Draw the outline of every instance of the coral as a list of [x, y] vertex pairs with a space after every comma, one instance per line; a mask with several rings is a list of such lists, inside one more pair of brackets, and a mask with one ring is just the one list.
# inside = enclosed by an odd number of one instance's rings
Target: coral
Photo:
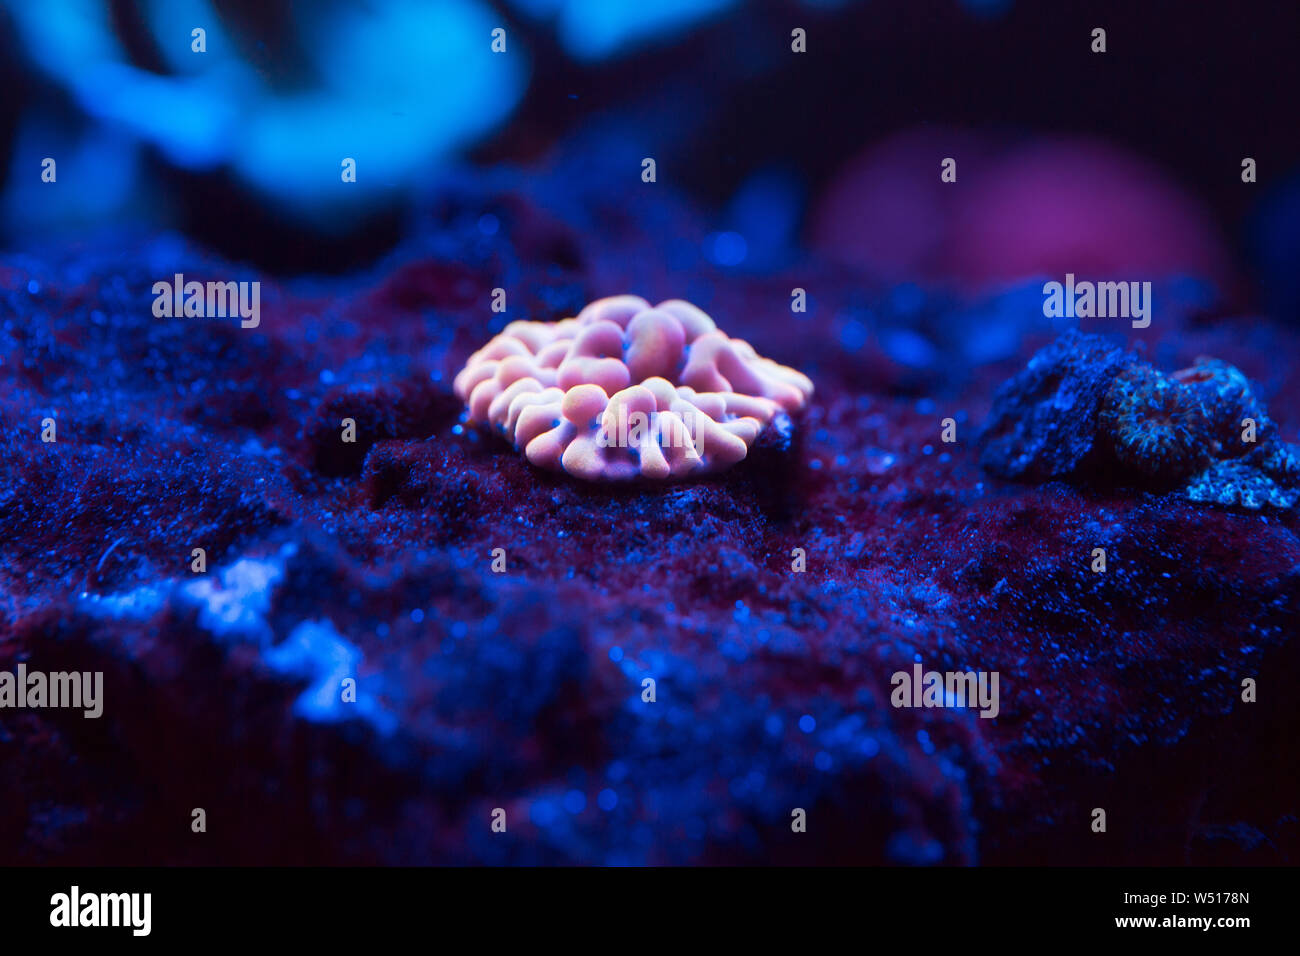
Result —
[[1070, 475], [1092, 451], [1096, 438], [1098, 412], [1103, 399], [1117, 375], [1135, 360], [1099, 336], [1089, 336], [1071, 330], [1033, 356], [1024, 370], [998, 388], [989, 422], [983, 433], [982, 465], [990, 472], [1004, 478], [1039, 482]]
[[[284, 66], [295, 78], [292, 93], [269, 81], [255, 61], [240, 56], [239, 23], [214, 9], [205, 26], [212, 53], [176, 62], [166, 48], [157, 51], [171, 67], [157, 73], [161, 61], [141, 62], [106, 7], [88, 8], [72, 32], [55, 19], [32, 16], [21, 5], [3, 4], [13, 29], [32, 47], [46, 50], [39, 69], [66, 91], [67, 106], [77, 106], [93, 130], [107, 119], [101, 85], [84, 82], [84, 69], [113, 76], [119, 102], [132, 104], [112, 122], [126, 156], [115, 174], [130, 184], [139, 166], [134, 151], [146, 145], [180, 166], [226, 164], [231, 173], [259, 192], [272, 192], [304, 216], [318, 217], [322, 203], [341, 219], [356, 215], [347, 202], [311, 178], [294, 174], [329, 141], [361, 134], [378, 147], [368, 168], [353, 184], [360, 189], [415, 180], [426, 163], [464, 147], [509, 114], [524, 92], [528, 70], [516, 56], [489, 63], [474, 55], [478, 38], [492, 29], [489, 7], [474, 0], [451, 0], [435, 4], [377, 4], [363, 15], [343, 7], [324, 9], [301, 38], [312, 37], [295, 66]], [[402, 122], [386, 122], [363, 106], [362, 89], [383, 97]], [[252, 132], [237, 149], [231, 137], [212, 135], [228, 124], [250, 130], [278, 130], [277, 136]], [[141, 30], [166, 29], [161, 9], [140, 17]], [[94, 191], [83, 192], [70, 175], [70, 204], [92, 202]], [[345, 77], [322, 68], [343, 60], [352, 64]], [[101, 184], [98, 203], [121, 201], [114, 191]], [[426, 90], [437, 88], [447, 95], [430, 98]]]
[[[1221, 360], [1201, 356], [1192, 366], [1167, 377], [1146, 365], [1135, 366], [1115, 379], [1098, 423], [1119, 464], [1136, 475], [1184, 486], [1183, 492], [1191, 501], [1258, 510], [1266, 506], [1288, 510], [1300, 500], [1300, 465], [1291, 447], [1277, 440], [1277, 429], [1240, 369]], [[1246, 439], [1246, 419], [1255, 422], [1252, 438]]]
[[[981, 466], [1000, 477], [1042, 482], [1055, 478], [1176, 489], [1191, 501], [1258, 510], [1266, 506], [1287, 510], [1300, 502], [1300, 454], [1277, 438], [1278, 431], [1243, 372], [1218, 358], [1199, 357], [1192, 366], [1167, 375], [1097, 338], [1070, 331], [1034, 356], [1026, 369], [999, 387], [984, 438]], [[1253, 436], [1244, 424], [1249, 419], [1255, 423]]]
[[1221, 360], [1207, 357], [1198, 357], [1193, 366], [1173, 373], [1173, 380], [1191, 389], [1202, 404], [1210, 431], [1208, 437], [1212, 444], [1210, 451], [1215, 458], [1236, 457], [1251, 450], [1251, 445], [1242, 440], [1243, 420], [1250, 419], [1256, 423], [1256, 439], [1261, 443], [1273, 437], [1276, 428], [1255, 395], [1246, 376], [1237, 368]]
[[1147, 365], [1135, 365], [1116, 377], [1106, 395], [1098, 421], [1099, 428], [1116, 460], [1125, 470], [1149, 479], [1179, 481], [1198, 471], [1209, 460], [1211, 426], [1202, 402], [1194, 389], [1182, 385]]
[[455, 393], [467, 404], [469, 422], [494, 424], [537, 466], [591, 480], [667, 479], [723, 470], [744, 458], [764, 427], [785, 414], [803, 410], [814, 387], [803, 374], [759, 356], [747, 342], [724, 335], [705, 312], [682, 300], [668, 300], [654, 307], [638, 296], [624, 295], [593, 301], [576, 316], [553, 323], [517, 320], [471, 356], [454, 381]]
[[1261, 447], [1250, 456], [1250, 460], [1261, 470], [1272, 478], [1285, 483], [1300, 484], [1300, 448], [1292, 444], [1280, 441], [1274, 441]]
[[[812, 241], [823, 254], [871, 276], [887, 280], [921, 277], [974, 289], [1036, 277], [1064, 275], [1067, 271], [1103, 275], [1134, 269], [1157, 277], [1188, 272], [1220, 280], [1229, 272], [1224, 246], [1194, 200], [1165, 174], [1129, 152], [1088, 137], [1065, 137], [1013, 143], [1004, 137], [926, 123], [874, 143], [843, 167], [811, 213]], [[958, 196], [946, 195], [940, 178], [929, 174], [928, 160], [937, 149], [949, 149], [945, 156], [965, 155], [982, 170], [981, 180]]]
[[1244, 457], [1219, 461], [1194, 478], [1185, 489], [1186, 498], [1195, 502], [1241, 507], [1251, 510], [1260, 510], [1266, 506], [1282, 510], [1293, 508], [1300, 500], [1300, 457], [1295, 446], [1279, 441], [1257, 448]]

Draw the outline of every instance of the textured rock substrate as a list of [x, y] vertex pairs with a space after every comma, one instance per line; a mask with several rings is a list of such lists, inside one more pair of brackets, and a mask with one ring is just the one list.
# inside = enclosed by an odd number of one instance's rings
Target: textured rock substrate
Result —
[[[1179, 496], [1001, 483], [981, 470], [974, 438], [997, 386], [1057, 334], [1025, 309], [1014, 349], [986, 365], [937, 347], [1007, 317], [926, 298], [905, 323], [937, 348], [904, 368], [889, 358], [889, 297], [864, 297], [854, 276], [813, 259], [791, 264], [788, 276], [748, 277], [707, 266], [699, 217], [660, 189], [652, 202], [576, 181], [572, 174], [501, 179], [450, 195], [395, 256], [351, 280], [264, 284], [258, 330], [219, 320], [153, 320], [148, 289], [159, 276], [258, 279], [169, 238], [116, 237], [72, 253], [0, 259], [0, 666], [106, 671], [105, 716], [96, 722], [55, 710], [0, 714], [0, 793], [0, 855], [8, 862], [660, 862], [1183, 863], [1296, 861], [1294, 697], [1300, 554], [1296, 519], [1196, 505]], [[451, 380], [473, 350], [515, 317], [557, 319], [612, 291], [631, 288], [695, 301], [712, 314], [749, 317], [734, 333], [814, 378], [818, 395], [792, 438], [758, 445], [730, 472], [681, 486], [600, 488], [534, 469], [504, 441], [460, 426]], [[1183, 368], [1201, 353], [1230, 360], [1255, 381], [1287, 434], [1295, 430], [1297, 337], [1260, 318], [1202, 321], [1169, 312], [1147, 341], [1162, 368]], [[919, 658], [927, 669], [1000, 671], [1001, 715], [889, 707], [890, 675]], [[347, 672], [359, 677], [359, 702], [339, 705], [328, 690]], [[804, 317], [788, 313], [790, 287], [810, 287], [817, 305]], [[511, 312], [489, 313], [492, 288], [510, 288]], [[1240, 703], [1242, 678], [1259, 678], [1260, 703]], [[208, 576], [189, 573], [192, 547], [207, 548]], [[58, 444], [40, 443], [40, 420], [58, 418]], [[190, 833], [191, 808], [207, 809], [208, 835]], [[1108, 808], [1108, 834], [1090, 833], [1090, 811]], [[490, 240], [475, 228], [486, 210], [502, 222]], [[809, 811], [808, 833], [790, 833], [793, 807]], [[339, 442], [341, 418], [356, 419], [358, 443]], [[508, 835], [490, 832], [495, 807], [508, 811]], [[1095, 547], [1108, 551], [1108, 573], [1090, 572]], [[938, 440], [947, 416], [957, 423], [958, 443]], [[491, 573], [494, 548], [505, 549], [507, 573]], [[641, 703], [644, 678], [656, 680], [656, 703]], [[792, 573], [793, 549], [806, 550], [807, 572]]]

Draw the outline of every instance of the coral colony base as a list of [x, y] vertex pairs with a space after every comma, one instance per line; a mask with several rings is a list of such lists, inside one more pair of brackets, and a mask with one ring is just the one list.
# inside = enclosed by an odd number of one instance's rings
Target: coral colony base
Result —
[[622, 295], [593, 301], [576, 316], [554, 323], [515, 321], [470, 358], [455, 380], [455, 392], [467, 405], [468, 422], [495, 424], [534, 465], [595, 481], [662, 480], [721, 471], [744, 459], [759, 434], [778, 417], [803, 410], [814, 388], [805, 375], [758, 355], [746, 341], [727, 337], [705, 312], [683, 300], [668, 300], [654, 307], [638, 296]]

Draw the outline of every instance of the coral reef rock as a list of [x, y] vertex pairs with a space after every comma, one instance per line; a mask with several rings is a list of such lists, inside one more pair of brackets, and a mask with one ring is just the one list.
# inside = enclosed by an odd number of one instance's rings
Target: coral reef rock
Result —
[[985, 428], [981, 464], [998, 477], [1036, 482], [1065, 477], [1073, 472], [1093, 449], [1097, 433], [1097, 416], [1112, 382], [1133, 359], [1101, 337], [1084, 335], [1072, 330], [1032, 357], [1024, 370], [998, 388], [989, 424]]

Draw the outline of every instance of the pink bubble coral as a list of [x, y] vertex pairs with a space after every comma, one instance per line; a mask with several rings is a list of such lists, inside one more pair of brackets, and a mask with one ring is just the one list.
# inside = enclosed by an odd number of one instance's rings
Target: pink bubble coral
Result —
[[639, 296], [623, 295], [593, 301], [576, 316], [553, 323], [516, 320], [472, 356], [454, 381], [455, 393], [467, 404], [469, 422], [495, 424], [534, 465], [590, 480], [667, 479], [720, 471], [743, 459], [765, 426], [778, 416], [803, 410], [813, 391], [812, 382], [801, 373], [758, 355], [747, 342], [724, 335], [706, 313], [684, 300], [668, 300], [653, 307]]

